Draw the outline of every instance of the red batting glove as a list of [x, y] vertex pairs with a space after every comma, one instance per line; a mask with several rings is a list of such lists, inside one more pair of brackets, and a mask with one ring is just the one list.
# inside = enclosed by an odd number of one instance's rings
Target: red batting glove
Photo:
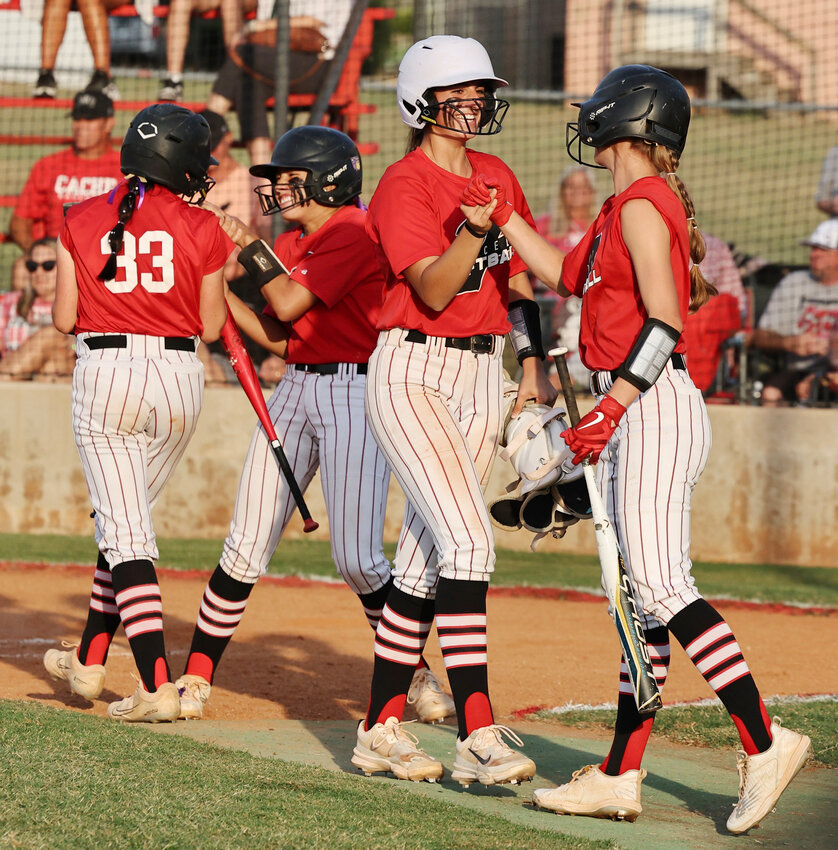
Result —
[[492, 199], [489, 192], [489, 188], [484, 181], [482, 175], [477, 174], [473, 176], [469, 183], [463, 191], [460, 200], [463, 205], [470, 206], [484, 206], [489, 204]]
[[598, 461], [601, 453], [612, 436], [620, 420], [626, 411], [626, 407], [611, 396], [607, 394], [593, 410], [580, 419], [576, 426], [566, 430], [561, 434], [569, 448], [574, 452], [573, 464], [577, 465], [587, 458], [594, 464]]

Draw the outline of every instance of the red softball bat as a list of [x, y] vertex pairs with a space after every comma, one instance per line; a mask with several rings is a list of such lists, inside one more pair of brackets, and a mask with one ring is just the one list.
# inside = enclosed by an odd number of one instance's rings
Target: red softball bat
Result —
[[313, 532], [320, 526], [311, 516], [306, 504], [301, 490], [278, 438], [267, 408], [254, 365], [243, 343], [239, 329], [228, 306], [227, 318], [221, 332], [221, 340], [231, 365], [245, 393], [250, 401], [265, 432], [303, 520], [305, 533]]

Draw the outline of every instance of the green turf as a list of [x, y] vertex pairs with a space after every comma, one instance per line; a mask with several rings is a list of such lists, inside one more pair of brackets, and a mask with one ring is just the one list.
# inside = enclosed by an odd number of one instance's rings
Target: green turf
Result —
[[[667, 707], [657, 713], [653, 733], [682, 744], [723, 749], [734, 749], [740, 747], [739, 738], [726, 710], [720, 704], [712, 705]], [[813, 764], [830, 767], [838, 767], [838, 698], [804, 702], [789, 698], [765, 701], [769, 714], [781, 718], [784, 725], [811, 737], [814, 755]], [[613, 729], [616, 709], [580, 709], [560, 712], [545, 711], [537, 712], [535, 716], [561, 725], [609, 731]]]
[[231, 751], [67, 711], [22, 702], [0, 701], [0, 762], [3, 766], [3, 781], [0, 785], [0, 846], [20, 848], [179, 848], [364, 848], [443, 850], [450, 848], [608, 848], [616, 845], [527, 828], [504, 819], [407, 792], [396, 784], [370, 782], [361, 777]]
[[[703, 594], [708, 597], [833, 606], [838, 605], [838, 570], [824, 567], [804, 567], [780, 565], [755, 565], [699, 563], [694, 566], [694, 575]], [[595, 556], [522, 552], [502, 549], [498, 551], [497, 569], [492, 583], [496, 586], [519, 586], [576, 588], [599, 592], [599, 565]], [[95, 550], [93, 540], [83, 536], [0, 534], [0, 559], [56, 563], [91, 563]], [[324, 541], [284, 540], [271, 561], [269, 572], [275, 575], [296, 575], [336, 578], [336, 570], [331, 560], [329, 543]], [[201, 539], [166, 539], [159, 541], [160, 565], [179, 569], [211, 570], [218, 563], [222, 541]], [[394, 547], [390, 544], [384, 548], [392, 558]]]

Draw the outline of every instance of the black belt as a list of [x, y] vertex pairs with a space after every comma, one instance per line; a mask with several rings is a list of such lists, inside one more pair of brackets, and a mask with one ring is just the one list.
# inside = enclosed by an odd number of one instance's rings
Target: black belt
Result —
[[[604, 395], [611, 387], [618, 376], [618, 369], [612, 370], [603, 370], [592, 372], [590, 378], [591, 390], [594, 395]], [[687, 369], [686, 361], [683, 355], [679, 353], [673, 353], [669, 359], [674, 369], [686, 371]]]
[[[481, 353], [486, 353], [490, 354], [494, 352], [495, 344], [495, 337], [491, 334], [484, 334], [460, 338], [450, 337], [444, 338], [444, 343], [445, 347], [461, 350], [471, 351], [476, 354]], [[418, 330], [409, 330], [405, 338], [406, 341], [423, 344], [427, 343], [428, 335]]]
[[[127, 347], [127, 335], [123, 334], [89, 337], [84, 340], [85, 343], [90, 350], [109, 349], [123, 349]], [[176, 350], [189, 351], [194, 353], [196, 349], [195, 340], [191, 337], [164, 337], [164, 348], [170, 350]]]
[[366, 375], [368, 370], [368, 364], [364, 363], [354, 364], [331, 363], [315, 364], [303, 364], [297, 363], [288, 365], [293, 365], [298, 370], [309, 373], [313, 373], [321, 375], [330, 375], [337, 374], [342, 365], [350, 366], [357, 365], [356, 374], [361, 375]]

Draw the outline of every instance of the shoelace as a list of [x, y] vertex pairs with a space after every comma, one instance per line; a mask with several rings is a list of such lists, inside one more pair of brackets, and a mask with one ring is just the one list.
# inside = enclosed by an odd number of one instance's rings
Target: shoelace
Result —
[[744, 795], [748, 779], [749, 759], [747, 755], [744, 751], [737, 751], [737, 767], [739, 778], [738, 800], [734, 807], [738, 806], [741, 802]]
[[415, 723], [415, 720], [398, 722], [390, 726], [383, 726], [372, 742], [372, 748], [376, 749], [382, 742], [387, 740], [392, 737], [396, 741], [400, 741], [410, 743], [414, 748], [418, 750], [419, 739], [411, 733], [401, 727], [406, 723]]
[[592, 771], [597, 765], [587, 765], [572, 773], [571, 782], [575, 781], [587, 773]]
[[475, 747], [477, 748], [486, 746], [485, 739], [491, 732], [496, 740], [503, 748], [510, 749], [509, 745], [502, 740], [502, 735], [506, 736], [519, 747], [525, 746], [523, 742], [511, 728], [502, 725], [494, 724], [484, 728], [481, 734], [475, 742]]
[[426, 688], [441, 696], [443, 692], [437, 680], [432, 676], [424, 673], [420, 674], [421, 678], [417, 678], [415, 682], [411, 684], [406, 701], [411, 705], [417, 702], [422, 691]]

